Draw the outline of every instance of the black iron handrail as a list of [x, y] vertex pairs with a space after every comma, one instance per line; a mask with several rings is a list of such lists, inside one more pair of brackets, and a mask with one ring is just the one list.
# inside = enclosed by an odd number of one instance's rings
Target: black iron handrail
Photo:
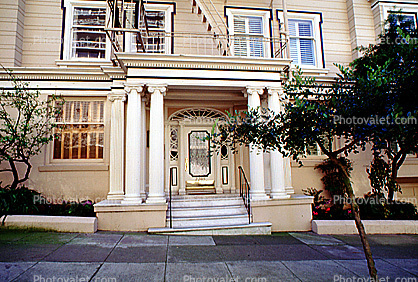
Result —
[[243, 168], [240, 165], [238, 168], [239, 172], [240, 186], [240, 195], [242, 198], [248, 214], [249, 223], [253, 222], [252, 221], [251, 201], [250, 200], [250, 186], [244, 172]]
[[170, 172], [169, 185], [169, 202], [168, 200], [169, 208], [169, 216], [170, 228], [173, 228], [172, 219], [172, 172], [172, 168], [170, 168]]

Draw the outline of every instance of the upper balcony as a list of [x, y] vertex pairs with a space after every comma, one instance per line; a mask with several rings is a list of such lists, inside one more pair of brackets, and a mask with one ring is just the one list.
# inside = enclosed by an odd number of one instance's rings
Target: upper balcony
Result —
[[284, 59], [289, 57], [286, 50], [287, 44], [285, 33], [279, 33], [279, 37], [272, 37], [267, 27], [268, 20], [261, 15], [245, 15], [233, 16], [233, 31], [229, 28], [223, 17], [218, 13], [214, 5], [211, 10], [203, 1], [193, 0], [193, 11], [200, 16], [205, 27], [205, 32], [174, 32], [172, 28], [171, 15], [172, 9], [171, 5], [154, 4], [154, 6], [146, 4], [141, 0], [107, 0], [108, 8], [108, 15], [104, 29], [112, 47], [112, 54], [118, 59], [117, 53], [166, 54], [201, 56], [214, 56], [229, 57]]

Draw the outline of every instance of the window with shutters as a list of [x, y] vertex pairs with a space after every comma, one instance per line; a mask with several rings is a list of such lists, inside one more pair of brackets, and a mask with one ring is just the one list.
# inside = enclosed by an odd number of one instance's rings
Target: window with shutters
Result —
[[61, 114], [55, 118], [58, 126], [55, 130], [56, 139], [53, 144], [53, 159], [103, 159], [104, 149], [104, 100], [66, 100], [61, 107]]
[[232, 42], [231, 46], [233, 56], [246, 57], [270, 57], [270, 45], [269, 32], [270, 28], [269, 24], [270, 16], [270, 11], [258, 10], [227, 8], [225, 13], [228, 17], [228, 24]]
[[313, 34], [312, 21], [306, 20], [299, 20], [289, 19], [289, 38], [290, 50], [291, 58], [295, 64], [302, 65], [306, 65], [315, 66], [315, 53], [314, 40]]
[[[322, 50], [321, 31], [321, 24], [322, 22], [320, 13], [310, 13], [290, 11], [288, 14], [288, 18], [289, 46], [291, 59], [293, 60], [293, 64], [305, 67], [323, 68], [324, 66]], [[281, 29], [284, 30], [284, 21], [282, 12], [278, 12], [278, 17]]]

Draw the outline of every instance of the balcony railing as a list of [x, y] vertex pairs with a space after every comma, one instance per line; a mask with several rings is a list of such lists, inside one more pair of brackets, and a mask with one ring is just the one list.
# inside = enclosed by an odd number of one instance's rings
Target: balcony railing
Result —
[[[115, 52], [131, 52], [138, 53], [171, 54], [194, 55], [219, 56], [254, 57], [275, 58], [286, 58], [286, 41], [284, 37], [266, 37], [254, 35], [221, 35], [205, 33], [163, 32], [149, 32], [146, 36], [139, 30], [118, 28], [112, 43]], [[110, 27], [107, 31], [113, 31]]]

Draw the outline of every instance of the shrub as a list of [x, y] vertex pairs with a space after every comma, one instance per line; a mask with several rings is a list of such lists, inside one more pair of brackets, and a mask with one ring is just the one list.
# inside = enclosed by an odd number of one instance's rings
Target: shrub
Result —
[[4, 187], [0, 187], [0, 217], [4, 216], [2, 223], [3, 226], [7, 215], [14, 214], [26, 214], [31, 213], [37, 210], [37, 206], [34, 202], [34, 197], [41, 194], [36, 191], [30, 189], [23, 185], [13, 189], [8, 186]]
[[[321, 179], [323, 183], [326, 190], [330, 192], [331, 196], [338, 195], [342, 196], [346, 195], [347, 191], [345, 191], [344, 176], [339, 170], [339, 169], [330, 159], [326, 159], [321, 163], [315, 166], [315, 169], [319, 169], [324, 175]], [[339, 157], [338, 159], [341, 164], [345, 167], [348, 174], [349, 175], [352, 170], [352, 164], [350, 160], [344, 157]]]

